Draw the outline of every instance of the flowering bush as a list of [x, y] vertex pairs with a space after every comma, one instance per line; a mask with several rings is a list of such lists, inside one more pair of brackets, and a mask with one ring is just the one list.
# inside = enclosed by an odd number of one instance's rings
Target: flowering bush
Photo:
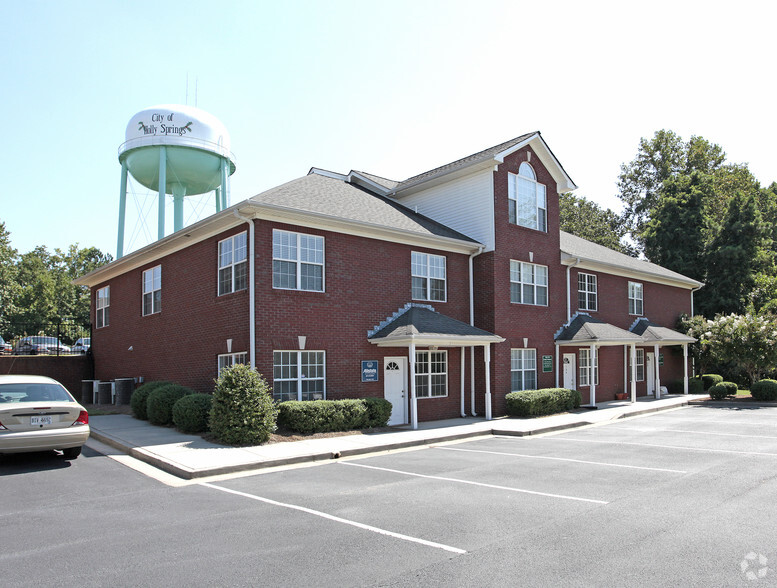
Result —
[[718, 315], [710, 325], [710, 343], [712, 355], [721, 363], [728, 362], [740, 368], [749, 376], [751, 383], [756, 382], [764, 372], [772, 370], [777, 363], [777, 326], [772, 318], [753, 314], [739, 315]]

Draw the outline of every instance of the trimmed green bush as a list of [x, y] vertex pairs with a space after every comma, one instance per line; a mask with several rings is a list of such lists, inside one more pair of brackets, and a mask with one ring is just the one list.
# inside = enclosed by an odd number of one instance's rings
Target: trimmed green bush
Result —
[[172, 415], [173, 405], [180, 399], [187, 395], [194, 394], [194, 391], [189, 388], [175, 384], [167, 384], [169, 385], [159, 387], [152, 391], [147, 400], [146, 407], [149, 423], [161, 426], [172, 424]]
[[705, 374], [701, 377], [703, 384], [705, 393], [713, 386], [723, 382], [723, 376], [716, 374]]
[[212, 405], [212, 394], [190, 394], [181, 398], [173, 404], [172, 415], [172, 421], [176, 428], [185, 433], [198, 433], [207, 431], [210, 412]]
[[366, 426], [370, 428], [383, 427], [387, 426], [392, 412], [392, 403], [384, 398], [364, 398], [363, 401], [367, 408], [368, 416]]
[[149, 395], [158, 388], [172, 384], [171, 382], [165, 381], [151, 381], [143, 384], [133, 391], [130, 400], [130, 406], [135, 418], [143, 420], [148, 420], [147, 407], [147, 400]]
[[689, 378], [689, 394], [704, 394], [704, 385], [702, 379], [698, 377]]
[[728, 381], [724, 381], [717, 385], [724, 387], [727, 391], [727, 396], [736, 396], [738, 390], [738, 386], [736, 383]]
[[275, 430], [278, 409], [273, 400], [270, 387], [264, 378], [257, 372], [244, 364], [236, 364], [222, 370], [215, 386], [209, 420], [210, 429], [216, 438], [224, 443], [232, 445], [254, 445], [266, 442]]
[[709, 395], [712, 400], [721, 400], [725, 399], [728, 394], [727, 388], [721, 384], [717, 384], [711, 387], [710, 387], [708, 391]]
[[752, 398], [757, 401], [777, 401], [777, 381], [770, 379], [763, 379], [753, 384], [750, 388]]
[[324, 432], [331, 432], [352, 430], [366, 428], [368, 423], [369, 415], [367, 406], [363, 399], [345, 399], [336, 401], [326, 400], [304, 401], [291, 401], [280, 403], [278, 421], [279, 425], [294, 431], [306, 434]]
[[512, 392], [506, 395], [508, 414], [512, 416], [527, 417], [553, 414], [579, 408], [582, 401], [581, 394], [577, 391], [560, 388], [547, 388], [549, 389], [532, 390]]

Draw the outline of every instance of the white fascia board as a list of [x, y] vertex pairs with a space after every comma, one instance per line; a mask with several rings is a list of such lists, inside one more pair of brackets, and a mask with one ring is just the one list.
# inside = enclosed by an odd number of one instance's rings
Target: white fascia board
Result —
[[386, 187], [375, 182], [355, 171], [351, 171], [345, 180], [349, 183], [363, 186], [371, 191], [386, 196], [392, 191]]
[[408, 335], [399, 337], [389, 337], [370, 340], [370, 343], [377, 345], [379, 347], [408, 347], [411, 343], [417, 346], [435, 346], [443, 348], [450, 347], [465, 347], [505, 342], [504, 338], [497, 336], [455, 336], [447, 337], [435, 335]]
[[667, 276], [646, 270], [642, 271], [602, 262], [571, 255], [562, 251], [561, 254], [561, 264], [569, 266], [573, 266], [577, 269], [583, 269], [640, 280], [646, 280], [655, 283], [689, 289], [695, 289], [704, 285], [702, 283], [689, 278], [684, 279]]
[[326, 177], [343, 181], [347, 181], [347, 176], [342, 174], [314, 167], [311, 167], [307, 175], [320, 175]]
[[416, 193], [470, 174], [486, 169], [494, 168], [496, 161], [492, 158], [488, 158], [448, 171], [442, 171], [435, 175], [403, 188], [399, 190], [394, 189], [387, 194], [399, 200], [404, 196]]
[[557, 191], [559, 194], [569, 192], [578, 188], [565, 171], [559, 162], [549, 148], [542, 137], [539, 133], [536, 133], [529, 138], [497, 154], [494, 159], [502, 163], [506, 157], [526, 146], [530, 145], [538, 156], [543, 164], [553, 177], [557, 184]]

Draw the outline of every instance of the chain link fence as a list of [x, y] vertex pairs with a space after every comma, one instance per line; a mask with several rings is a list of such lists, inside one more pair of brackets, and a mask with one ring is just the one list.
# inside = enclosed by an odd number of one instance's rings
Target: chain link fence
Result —
[[72, 320], [64, 319], [58, 322], [46, 323], [29, 323], [3, 322], [0, 326], [0, 354], [9, 355], [76, 355], [88, 353], [91, 345], [91, 325], [80, 324]]

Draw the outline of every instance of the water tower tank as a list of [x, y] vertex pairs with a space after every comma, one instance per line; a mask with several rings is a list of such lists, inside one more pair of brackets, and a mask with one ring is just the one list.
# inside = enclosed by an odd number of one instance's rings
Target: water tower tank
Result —
[[174, 231], [183, 229], [183, 197], [216, 191], [217, 211], [226, 208], [228, 200], [228, 179], [236, 169], [234, 157], [230, 151], [230, 139], [226, 128], [216, 117], [196, 107], [180, 105], [159, 105], [142, 110], [131, 118], [126, 128], [125, 141], [120, 147], [118, 156], [122, 167], [122, 178], [117, 258], [123, 255], [123, 231], [127, 173], [143, 186], [159, 193], [158, 214], [158, 238], [164, 238], [164, 220], [165, 194], [172, 194], [174, 205]]

